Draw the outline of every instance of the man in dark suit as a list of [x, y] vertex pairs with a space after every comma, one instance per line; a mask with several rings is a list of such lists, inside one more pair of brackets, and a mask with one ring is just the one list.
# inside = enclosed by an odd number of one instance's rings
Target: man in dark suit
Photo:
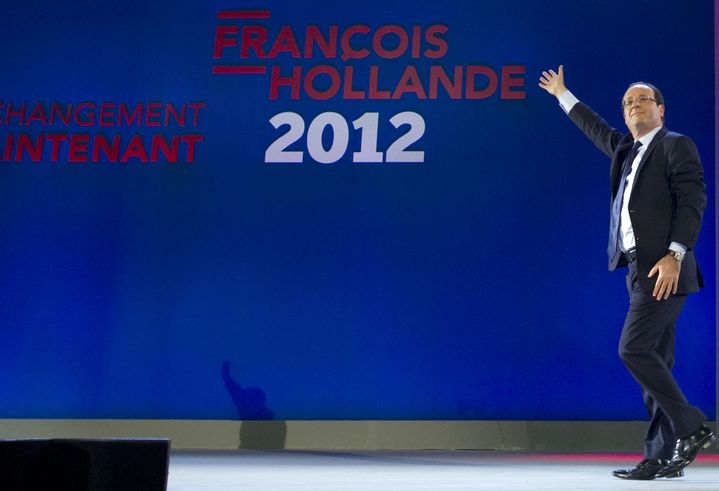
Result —
[[651, 84], [639, 82], [630, 85], [622, 100], [622, 110], [629, 133], [625, 134], [613, 128], [565, 88], [563, 66], [543, 72], [538, 85], [556, 97], [569, 117], [597, 147], [611, 159], [610, 177], [612, 196], [608, 250], [610, 271], [628, 265], [627, 284], [630, 302], [619, 344], [619, 356], [642, 389], [645, 403], [651, 419], [645, 438], [644, 459], [634, 468], [613, 471], [614, 476], [624, 479], [648, 479], [683, 476], [683, 469], [692, 462], [700, 450], [712, 444], [717, 437], [704, 424], [706, 417], [699, 409], [688, 403], [673, 376], [675, 322], [689, 293], [696, 292], [703, 284], [693, 251], [697, 239], [706, 202], [702, 168], [696, 147], [690, 138], [667, 130], [664, 126], [665, 105], [661, 92]]

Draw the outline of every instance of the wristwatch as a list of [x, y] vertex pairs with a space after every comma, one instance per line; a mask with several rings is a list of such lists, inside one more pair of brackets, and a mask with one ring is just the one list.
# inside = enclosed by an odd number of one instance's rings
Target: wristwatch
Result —
[[685, 254], [686, 253], [678, 252], [679, 251], [668, 250], [668, 254], [672, 257], [679, 263], [680, 263], [684, 260]]

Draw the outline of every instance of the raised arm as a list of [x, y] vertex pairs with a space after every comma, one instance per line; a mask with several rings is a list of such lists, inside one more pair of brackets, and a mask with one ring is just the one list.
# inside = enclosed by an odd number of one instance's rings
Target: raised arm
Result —
[[594, 144], [597, 148], [612, 159], [615, 151], [624, 139], [624, 134], [607, 124], [605, 120], [595, 113], [587, 106], [579, 101], [567, 88], [564, 82], [564, 74], [563, 65], [559, 65], [557, 71], [551, 70], [543, 71], [538, 85], [559, 100], [560, 105], [570, 118]]

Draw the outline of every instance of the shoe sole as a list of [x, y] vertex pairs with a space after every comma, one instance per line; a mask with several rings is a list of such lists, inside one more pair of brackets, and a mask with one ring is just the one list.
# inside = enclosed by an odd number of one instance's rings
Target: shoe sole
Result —
[[635, 477], [627, 475], [620, 475], [613, 473], [612, 474], [613, 476], [620, 479], [627, 480], [639, 480], [643, 481], [647, 480], [651, 480], [655, 479], [656, 476], [648, 475], [644, 477]]
[[682, 469], [681, 469], [677, 471], [669, 474], [665, 476], [657, 476], [661, 478], [666, 478], [670, 479], [679, 478], [684, 476], [684, 473]]
[[620, 475], [613, 473], [612, 474], [614, 477], [625, 480], [640, 480], [644, 481], [653, 480], [660, 477], [665, 478], [679, 478], [684, 476], [683, 470], [679, 470], [671, 473], [665, 476], [661, 476], [655, 475], [656, 476], [636, 477], [631, 477], [627, 475]]

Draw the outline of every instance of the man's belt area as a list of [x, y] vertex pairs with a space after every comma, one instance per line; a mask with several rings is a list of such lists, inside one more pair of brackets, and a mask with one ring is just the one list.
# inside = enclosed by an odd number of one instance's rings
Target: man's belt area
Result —
[[633, 248], [628, 251], [624, 252], [624, 255], [627, 261], [628, 262], [632, 262], [636, 260], [637, 256], [636, 252], [636, 248]]

